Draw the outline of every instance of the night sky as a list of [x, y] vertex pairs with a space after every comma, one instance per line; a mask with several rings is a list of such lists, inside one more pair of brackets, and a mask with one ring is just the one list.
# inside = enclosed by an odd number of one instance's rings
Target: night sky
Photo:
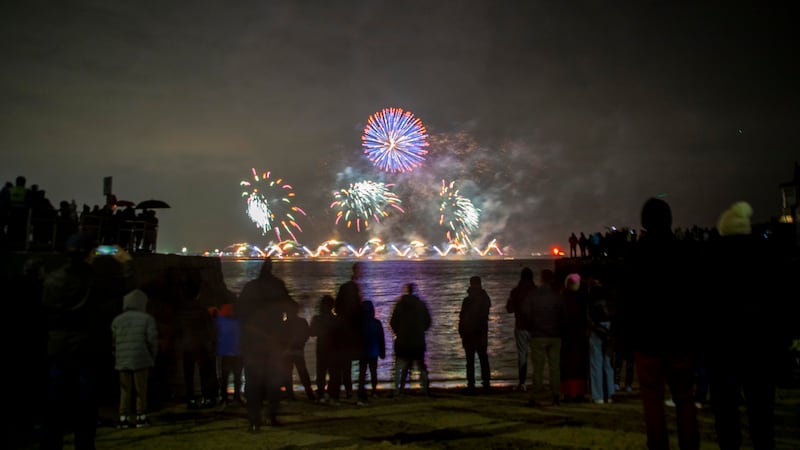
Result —
[[[4, 2], [0, 9], [0, 182], [22, 175], [45, 191], [53, 204], [73, 199], [80, 205], [103, 204], [102, 177], [112, 176], [116, 197], [136, 202], [152, 198], [166, 200], [173, 208], [160, 211], [159, 251], [208, 250], [244, 241], [262, 245], [269, 241], [246, 215], [240, 181], [249, 179], [252, 166], [290, 183], [308, 217], [300, 217], [300, 241], [310, 247], [336, 236], [359, 245], [374, 235], [389, 241], [419, 239], [439, 246], [444, 239], [436, 204], [441, 179], [453, 180], [482, 212], [477, 244], [494, 240], [517, 257], [565, 243], [570, 233], [603, 231], [610, 225], [639, 227], [639, 210], [648, 196], [663, 195], [673, 208], [675, 226], [714, 226], [718, 215], [734, 201], [745, 200], [753, 204], [755, 223], [779, 214], [778, 183], [791, 179], [794, 162], [800, 158], [797, 34], [792, 11], [776, 6], [732, 6], [727, 2], [576, 2], [524, 1], [346, 1], [120, 2], [102, 1]], [[426, 124], [430, 145], [425, 163], [410, 173], [381, 174], [364, 156], [360, 141], [368, 116], [388, 106], [410, 111]], [[359, 234], [333, 223], [332, 192], [364, 178], [394, 184], [406, 210]]]

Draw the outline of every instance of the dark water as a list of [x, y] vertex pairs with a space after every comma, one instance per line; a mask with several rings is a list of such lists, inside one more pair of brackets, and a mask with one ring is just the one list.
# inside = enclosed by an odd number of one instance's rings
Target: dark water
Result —
[[[413, 282], [418, 285], [419, 295], [428, 306], [432, 317], [432, 325], [426, 336], [428, 349], [426, 358], [433, 387], [451, 387], [465, 384], [465, 358], [457, 331], [458, 315], [471, 276], [481, 276], [484, 288], [492, 299], [489, 329], [489, 353], [493, 385], [516, 384], [517, 374], [516, 353], [513, 332], [514, 316], [506, 312], [505, 305], [509, 292], [517, 283], [521, 269], [526, 266], [532, 268], [538, 280], [541, 270], [554, 268], [553, 259], [515, 260], [471, 259], [467, 260], [388, 260], [384, 261], [362, 260], [364, 267], [362, 283], [363, 297], [374, 302], [377, 316], [383, 323], [387, 345], [386, 358], [379, 361], [378, 377], [382, 385], [387, 385], [392, 378], [393, 364], [392, 336], [388, 321], [405, 283]], [[353, 261], [287, 260], [275, 260], [273, 273], [284, 280], [292, 296], [301, 306], [300, 314], [308, 320], [317, 312], [320, 298], [325, 294], [335, 295], [339, 285], [350, 278]], [[238, 294], [246, 282], [256, 277], [261, 265], [260, 261], [223, 261], [222, 268], [227, 287]], [[315, 338], [311, 338], [306, 347], [306, 360], [314, 382]], [[416, 386], [417, 373], [413, 373], [411, 385]], [[357, 364], [354, 364], [353, 380], [357, 380]]]

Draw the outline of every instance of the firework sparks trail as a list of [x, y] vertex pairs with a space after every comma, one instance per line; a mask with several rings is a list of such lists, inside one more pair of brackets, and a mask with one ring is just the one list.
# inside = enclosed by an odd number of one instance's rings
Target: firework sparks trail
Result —
[[480, 210], [474, 207], [472, 201], [467, 198], [460, 195], [459, 191], [454, 188], [455, 182], [451, 181], [448, 185], [445, 180], [442, 180], [442, 185], [440, 190], [439, 225], [447, 227], [446, 236], [448, 242], [455, 243], [471, 243], [470, 235], [478, 230], [480, 215]]
[[336, 224], [344, 220], [349, 228], [354, 224], [358, 232], [369, 227], [369, 222], [372, 218], [378, 223], [384, 218], [389, 216], [387, 209], [391, 207], [401, 212], [405, 212], [400, 205], [401, 201], [396, 194], [389, 189], [392, 185], [367, 180], [356, 183], [351, 183], [349, 189], [342, 189], [334, 193], [334, 200], [329, 207], [337, 210]]
[[292, 229], [300, 232], [304, 231], [297, 222], [296, 215], [300, 214], [306, 216], [305, 212], [297, 206], [292, 204], [292, 200], [295, 196], [292, 186], [284, 183], [282, 179], [271, 179], [271, 172], [265, 172], [259, 175], [255, 168], [251, 168], [252, 180], [242, 180], [239, 185], [247, 188], [241, 195], [247, 200], [246, 213], [262, 232], [263, 236], [273, 229], [278, 241], [283, 240], [281, 236], [281, 229], [285, 230], [295, 242], [297, 239]]
[[424, 148], [428, 146], [426, 130], [420, 119], [415, 117], [410, 111], [404, 111], [400, 108], [386, 108], [369, 117], [362, 139], [362, 145], [367, 158], [379, 169], [388, 172], [402, 172], [411, 171], [422, 164], [428, 151]]

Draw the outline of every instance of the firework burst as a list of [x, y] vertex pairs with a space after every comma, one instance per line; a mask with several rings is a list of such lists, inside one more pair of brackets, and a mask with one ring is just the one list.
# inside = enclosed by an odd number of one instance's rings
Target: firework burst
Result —
[[369, 117], [362, 139], [362, 145], [367, 158], [379, 169], [388, 172], [401, 172], [410, 171], [422, 164], [427, 153], [426, 147], [428, 146], [426, 130], [420, 119], [415, 117], [412, 113], [398, 108], [386, 108]]
[[283, 241], [281, 234], [283, 229], [293, 240], [298, 241], [293, 231], [303, 232], [295, 217], [298, 213], [306, 217], [306, 214], [301, 208], [292, 204], [295, 194], [291, 186], [284, 183], [282, 179], [271, 179], [271, 172], [264, 172], [259, 176], [255, 168], [251, 168], [252, 179], [240, 181], [240, 185], [247, 188], [242, 193], [242, 197], [246, 199], [246, 212], [249, 217], [265, 235], [272, 229], [279, 241]]
[[449, 243], [470, 243], [470, 235], [477, 231], [479, 224], [480, 210], [475, 208], [471, 200], [460, 195], [459, 191], [454, 188], [455, 182], [453, 181], [448, 184], [443, 179], [439, 195], [439, 213], [440, 211], [439, 224], [447, 228], [446, 237]]
[[401, 201], [396, 194], [389, 189], [392, 185], [367, 180], [356, 183], [351, 183], [349, 188], [334, 192], [334, 200], [329, 207], [337, 210], [336, 224], [344, 221], [349, 228], [355, 225], [356, 230], [360, 231], [369, 227], [369, 221], [373, 219], [378, 223], [384, 218], [389, 216], [388, 208], [392, 207], [402, 213]]

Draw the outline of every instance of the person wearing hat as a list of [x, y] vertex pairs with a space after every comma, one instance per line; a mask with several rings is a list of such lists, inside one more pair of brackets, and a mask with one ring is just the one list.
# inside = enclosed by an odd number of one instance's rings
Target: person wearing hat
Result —
[[774, 448], [774, 411], [778, 357], [781, 346], [779, 301], [782, 297], [778, 291], [780, 284], [772, 280], [781, 280], [777, 255], [772, 255], [767, 247], [767, 242], [752, 233], [751, 220], [753, 209], [749, 203], [741, 201], [734, 203], [719, 216], [717, 228], [720, 237], [710, 244], [709, 265], [714, 286], [707, 290], [703, 319], [706, 328], [704, 352], [719, 448], [740, 448], [742, 444], [741, 422], [739, 408], [743, 397], [747, 412], [750, 438], [754, 449]]
[[113, 367], [111, 348], [111, 321], [122, 309], [122, 296], [134, 288], [132, 257], [118, 246], [114, 255], [96, 257], [96, 242], [88, 235], [76, 234], [66, 239], [64, 264], [46, 275], [43, 288], [42, 301], [48, 329], [47, 355], [49, 368], [47, 403], [44, 411], [42, 449], [62, 448], [67, 419], [73, 423], [75, 449], [94, 449], [98, 412], [98, 391], [103, 371]]

